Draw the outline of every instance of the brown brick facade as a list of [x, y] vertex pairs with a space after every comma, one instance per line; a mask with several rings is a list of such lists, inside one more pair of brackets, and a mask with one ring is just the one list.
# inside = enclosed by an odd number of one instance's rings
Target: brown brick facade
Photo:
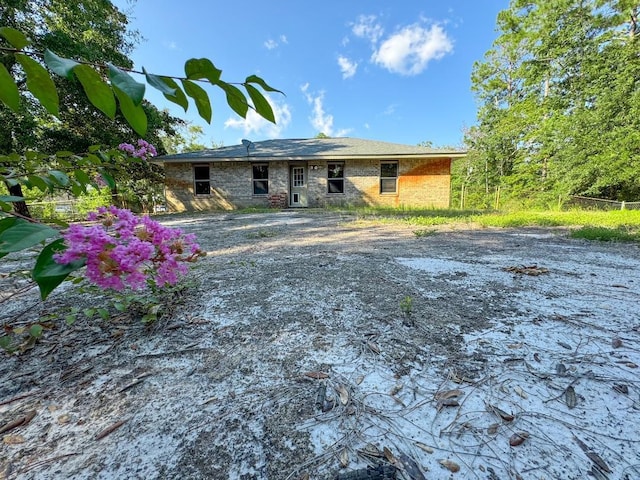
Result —
[[[349, 159], [344, 161], [344, 193], [329, 194], [327, 184], [328, 162], [323, 159], [294, 164], [306, 166], [307, 206], [312, 207], [367, 205], [371, 206], [448, 208], [450, 203], [450, 158], [430, 158], [426, 159], [398, 159], [397, 193], [380, 194], [380, 160], [364, 159]], [[248, 162], [165, 163], [165, 193], [167, 205], [170, 211], [230, 210], [251, 207], [283, 208], [289, 205], [290, 162], [284, 161], [268, 161], [269, 193], [265, 195], [253, 195], [252, 164]], [[195, 195], [193, 165], [209, 165], [210, 175], [210, 195]]]

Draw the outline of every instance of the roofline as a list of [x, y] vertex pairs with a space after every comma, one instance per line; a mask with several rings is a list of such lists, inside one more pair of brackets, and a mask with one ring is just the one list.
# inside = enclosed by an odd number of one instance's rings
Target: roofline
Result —
[[443, 151], [441, 152], [418, 153], [404, 154], [394, 154], [390, 155], [384, 154], [323, 155], [305, 155], [295, 156], [259, 155], [237, 156], [223, 157], [205, 156], [197, 158], [182, 156], [185, 154], [170, 155], [166, 155], [159, 158], [150, 160], [151, 163], [159, 164], [172, 163], [202, 163], [225, 162], [254, 162], [293, 161], [320, 161], [335, 160], [368, 159], [392, 160], [401, 158], [420, 159], [447, 158], [456, 159], [465, 157], [468, 151]]

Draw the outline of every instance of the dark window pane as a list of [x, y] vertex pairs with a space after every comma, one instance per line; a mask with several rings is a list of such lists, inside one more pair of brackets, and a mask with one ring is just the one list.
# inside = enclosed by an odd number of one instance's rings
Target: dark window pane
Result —
[[380, 193], [396, 193], [396, 179], [394, 178], [381, 178], [380, 181]]
[[328, 178], [343, 178], [344, 176], [344, 165], [342, 164], [328, 164]]
[[383, 177], [397, 177], [397, 173], [398, 165], [397, 163], [382, 163], [381, 166], [381, 172], [380, 176]]
[[329, 179], [328, 182], [328, 193], [344, 193], [344, 180], [342, 179]]
[[197, 180], [209, 180], [210, 176], [209, 171], [209, 166], [195, 166], [194, 169], [194, 178]]
[[268, 166], [266, 165], [253, 165], [253, 179], [256, 180], [264, 180], [268, 179]]
[[206, 195], [210, 194], [210, 183], [207, 179], [206, 181], [196, 181], [195, 184], [195, 191], [196, 195]]
[[268, 194], [268, 181], [264, 180], [255, 180], [253, 184], [253, 194], [256, 195], [264, 195]]

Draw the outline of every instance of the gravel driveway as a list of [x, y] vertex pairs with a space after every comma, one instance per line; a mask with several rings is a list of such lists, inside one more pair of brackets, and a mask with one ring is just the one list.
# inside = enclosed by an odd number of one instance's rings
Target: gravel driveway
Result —
[[[3, 356], [0, 389], [0, 426], [34, 409], [37, 415], [27, 424], [11, 431], [0, 447], [0, 478], [57, 479], [77, 478], [204, 479], [327, 479], [377, 465], [395, 465], [399, 478], [585, 478], [590, 471], [610, 479], [640, 478], [638, 462], [640, 331], [640, 250], [634, 245], [592, 243], [568, 238], [566, 229], [492, 229], [439, 227], [431, 230], [358, 218], [352, 214], [312, 211], [286, 211], [274, 213], [177, 215], [161, 217], [163, 223], [195, 233], [208, 256], [193, 267], [194, 286], [173, 315], [149, 328], [137, 322], [78, 321], [70, 328], [61, 324], [24, 356]], [[92, 301], [69, 288], [22, 312], [21, 320]], [[12, 305], [0, 320], [16, 321], [17, 310]], [[19, 297], [26, 307], [36, 301], [35, 291]]]

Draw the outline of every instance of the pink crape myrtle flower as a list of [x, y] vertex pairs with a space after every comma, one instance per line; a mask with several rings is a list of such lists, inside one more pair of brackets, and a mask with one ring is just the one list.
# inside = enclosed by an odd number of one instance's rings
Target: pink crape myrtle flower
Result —
[[131, 144], [127, 143], [122, 143], [118, 145], [118, 149], [127, 154], [133, 157], [142, 159], [146, 159], [157, 156], [157, 150], [153, 145], [142, 139], [137, 140], [137, 147]]
[[146, 216], [138, 217], [128, 210], [112, 207], [102, 207], [88, 215], [88, 220], [96, 223], [87, 226], [76, 224], [70, 226], [63, 234], [66, 246], [66, 250], [53, 256], [56, 262], [64, 264], [80, 259], [86, 259], [86, 277], [93, 283], [105, 289], [122, 290], [126, 288], [137, 290], [142, 289], [149, 285], [159, 287], [176, 284], [188, 271], [187, 264], [204, 255], [192, 234], [184, 234], [182, 230], [166, 227]]

